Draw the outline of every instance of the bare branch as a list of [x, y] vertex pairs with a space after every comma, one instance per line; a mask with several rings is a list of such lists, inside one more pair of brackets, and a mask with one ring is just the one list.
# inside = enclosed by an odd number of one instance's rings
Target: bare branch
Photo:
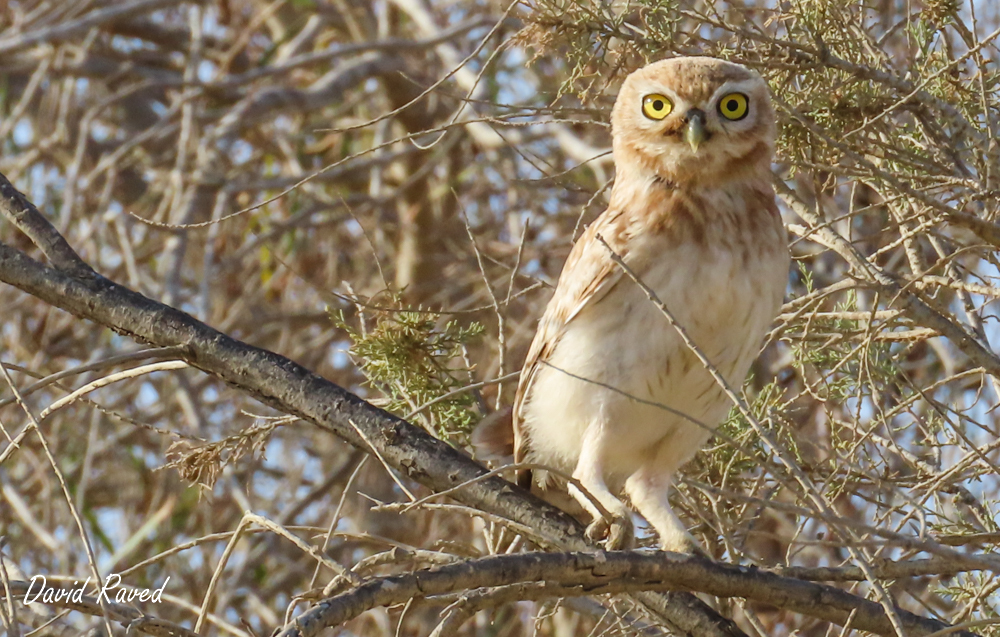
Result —
[[[887, 636], [896, 635], [891, 621], [880, 604], [856, 596], [834, 587], [787, 578], [762, 570], [720, 564], [698, 557], [662, 552], [601, 551], [594, 553], [534, 553], [492, 556], [403, 575], [375, 578], [344, 594], [325, 600], [284, 628], [280, 637], [312, 637], [327, 628], [338, 626], [372, 608], [476, 589], [525, 585], [524, 592], [543, 581], [545, 586], [524, 597], [610, 594], [646, 590], [685, 590], [723, 597], [738, 597], [769, 604], [842, 625], [849, 620], [854, 628]], [[907, 635], [928, 635], [950, 627], [942, 622], [922, 618], [897, 607], [897, 611]], [[959, 630], [954, 633], [963, 637], [976, 637], [973, 632]]]

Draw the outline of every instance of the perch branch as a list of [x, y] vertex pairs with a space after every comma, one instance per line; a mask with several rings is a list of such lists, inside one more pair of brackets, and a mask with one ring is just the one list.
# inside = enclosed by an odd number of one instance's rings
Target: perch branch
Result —
[[[312, 637], [324, 629], [342, 624], [373, 608], [441, 595], [484, 588], [509, 587], [521, 584], [545, 597], [545, 593], [561, 596], [593, 595], [655, 590], [688, 590], [725, 598], [737, 597], [768, 604], [841, 625], [850, 621], [853, 629], [889, 636], [897, 634], [882, 605], [832, 586], [783, 577], [765, 570], [717, 563], [700, 557], [666, 552], [601, 551], [593, 553], [532, 553], [497, 555], [400, 575], [374, 578], [349, 591], [323, 601], [285, 627], [278, 637]], [[907, 636], [914, 637], [932, 634], [951, 627], [943, 622], [918, 616], [896, 607], [895, 611]], [[974, 633], [957, 629], [955, 636], [974, 637]]]

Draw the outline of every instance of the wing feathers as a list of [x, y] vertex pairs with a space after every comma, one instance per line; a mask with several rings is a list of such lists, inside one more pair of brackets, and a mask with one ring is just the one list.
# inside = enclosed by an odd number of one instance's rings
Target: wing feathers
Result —
[[[562, 270], [554, 295], [547, 306], [529, 350], [521, 376], [513, 407], [514, 451], [515, 462], [523, 462], [527, 456], [528, 443], [523, 426], [523, 407], [541, 363], [551, 356], [567, 324], [585, 308], [598, 302], [608, 294], [621, 279], [622, 272], [611, 259], [608, 250], [595, 238], [599, 233], [620, 256], [626, 258], [627, 240], [623, 223], [625, 218], [621, 210], [609, 209], [590, 225], [574, 246]], [[530, 485], [530, 472], [519, 472], [517, 482]]]

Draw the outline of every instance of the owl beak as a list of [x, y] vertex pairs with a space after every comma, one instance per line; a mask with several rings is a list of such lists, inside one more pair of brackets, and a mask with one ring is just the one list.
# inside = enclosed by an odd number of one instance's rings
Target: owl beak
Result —
[[705, 113], [700, 109], [695, 108], [690, 110], [685, 117], [687, 125], [685, 132], [685, 139], [691, 147], [692, 151], [696, 153], [699, 147], [708, 137], [705, 127]]

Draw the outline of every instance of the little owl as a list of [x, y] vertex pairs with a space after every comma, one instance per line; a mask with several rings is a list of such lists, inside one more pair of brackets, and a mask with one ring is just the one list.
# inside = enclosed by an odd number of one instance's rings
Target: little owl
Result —
[[[757, 74], [737, 64], [700, 56], [662, 60], [632, 73], [623, 84], [612, 112], [613, 152], [617, 172], [609, 206], [573, 247], [529, 349], [513, 407], [515, 461], [546, 465], [573, 476], [613, 517], [608, 545], [615, 548], [632, 544], [630, 513], [618, 495], [623, 492], [657, 533], [662, 549], [686, 552], [697, 547], [668, 502], [672, 474], [696, 453], [732, 406], [721, 388], [646, 293], [612, 260], [611, 249], [645, 285], [652, 289], [695, 344], [733, 387], [742, 383], [781, 304], [789, 267], [787, 240], [770, 182], [776, 123], [766, 84]], [[594, 519], [587, 532], [592, 538], [608, 532], [599, 509], [577, 488], [570, 486], [570, 493]], [[530, 472], [520, 472], [519, 483], [531, 486]]]

